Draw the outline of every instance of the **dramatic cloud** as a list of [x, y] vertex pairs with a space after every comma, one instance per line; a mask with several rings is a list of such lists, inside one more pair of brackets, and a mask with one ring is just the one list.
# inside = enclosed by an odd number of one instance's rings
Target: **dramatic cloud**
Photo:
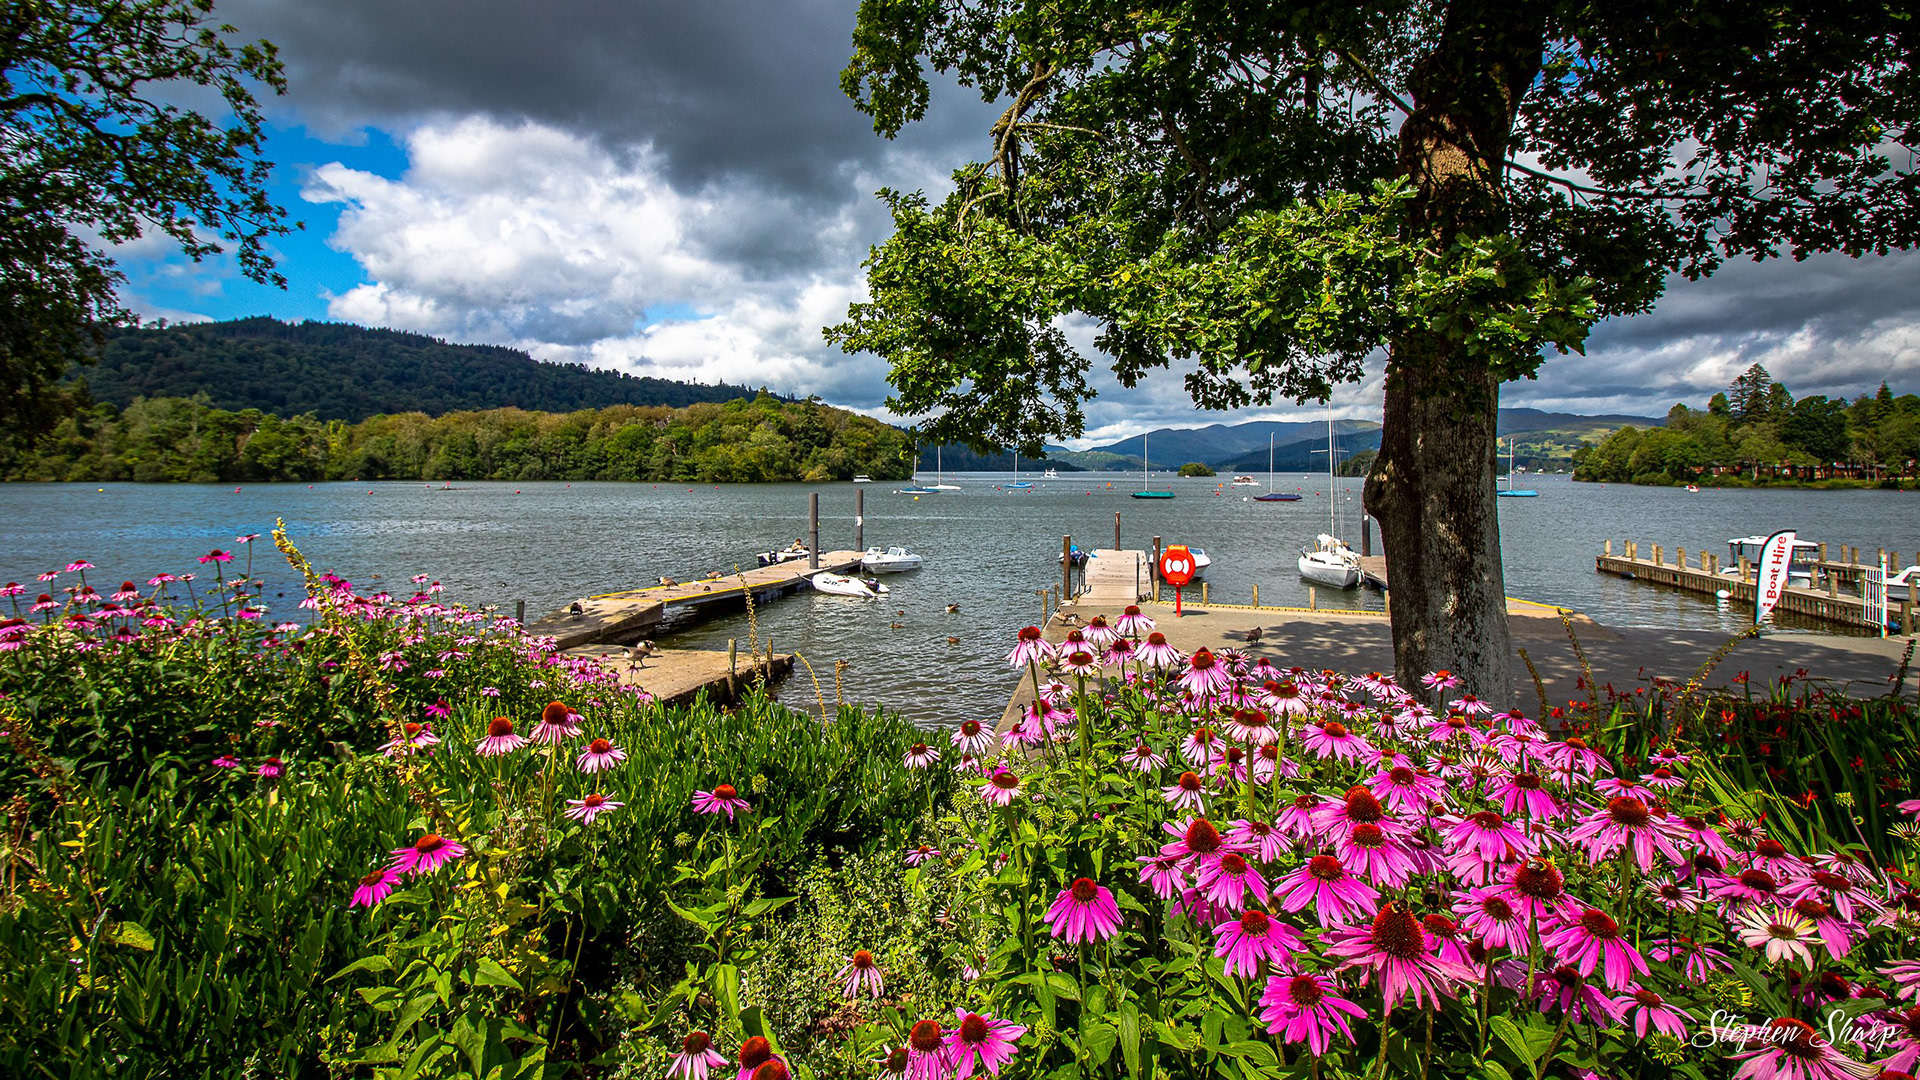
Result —
[[[281, 46], [293, 91], [273, 104], [276, 119], [324, 138], [351, 139], [370, 127], [393, 137], [406, 157], [404, 167], [316, 163], [302, 196], [341, 213], [326, 240], [360, 269], [360, 281], [327, 294], [331, 317], [526, 348], [537, 355], [678, 378], [746, 382], [878, 412], [888, 392], [878, 360], [840, 355], [819, 334], [863, 294], [859, 261], [888, 231], [875, 188], [942, 188], [951, 167], [980, 155], [993, 110], [958, 86], [938, 87], [929, 118], [892, 143], [879, 139], [838, 88], [858, 0], [733, 0], [724, 4], [607, 0], [531, 5], [509, 0], [331, 0], [221, 0], [222, 17]], [[1734, 264], [1706, 283], [1675, 282], [1654, 313], [1597, 327], [1586, 357], [1550, 358], [1538, 379], [1507, 386], [1505, 403], [1573, 411], [1660, 414], [1676, 399], [1700, 403], [1752, 363], [1762, 363], [1797, 393], [1856, 394], [1890, 379], [1899, 390], [1920, 390], [1920, 258], [1902, 254], [1883, 259]], [[1286, 406], [1225, 416], [1193, 410], [1174, 369], [1129, 392], [1118, 387], [1095, 359], [1099, 396], [1087, 406], [1089, 442], [1127, 434], [1146, 426], [1321, 414]], [[1383, 366], [1375, 361], [1366, 380], [1335, 395], [1340, 415], [1378, 416]], [[213, 310], [210, 298], [175, 291], [171, 303], [198, 311]]]

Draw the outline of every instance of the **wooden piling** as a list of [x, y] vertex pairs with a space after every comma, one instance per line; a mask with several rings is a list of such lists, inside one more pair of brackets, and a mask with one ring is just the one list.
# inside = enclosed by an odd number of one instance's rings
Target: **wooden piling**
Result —
[[1201, 602], [1203, 606], [1207, 605], [1209, 601], [1209, 596], [1208, 583], [1203, 580], [1201, 583]]
[[1308, 590], [1309, 610], [1318, 610], [1317, 599], [1317, 587], [1309, 585]]
[[515, 622], [525, 625], [525, 609], [526, 603], [524, 599], [516, 601], [515, 607]]
[[1260, 608], [1259, 589], [1259, 585], [1256, 583], [1252, 585], [1252, 606], [1256, 609]]
[[1071, 560], [1072, 542], [1070, 534], [1062, 536], [1061, 562], [1062, 574], [1061, 597], [1070, 596], [1071, 588], [1072, 558]]
[[1152, 539], [1151, 563], [1148, 568], [1148, 574], [1151, 584], [1151, 597], [1154, 602], [1159, 602], [1160, 596], [1160, 577], [1158, 572], [1162, 549], [1162, 538], [1155, 535]]
[[857, 487], [855, 491], [856, 500], [855, 505], [854, 528], [855, 550], [866, 551], [866, 546], [864, 542], [864, 498], [865, 488]]
[[811, 492], [809, 496], [809, 517], [810, 523], [809, 556], [809, 570], [816, 570], [820, 569], [819, 552], [819, 496], [817, 492]]
[[1114, 540], [1113, 547], [1116, 551], [1121, 550], [1122, 546], [1121, 541], [1121, 511], [1115, 511], [1114, 516]]

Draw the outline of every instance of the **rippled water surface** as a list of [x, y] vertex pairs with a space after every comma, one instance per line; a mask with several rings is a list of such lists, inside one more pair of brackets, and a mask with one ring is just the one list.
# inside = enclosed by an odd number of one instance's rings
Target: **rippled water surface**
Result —
[[[378, 484], [255, 485], [0, 485], [0, 580], [24, 581], [81, 556], [97, 564], [95, 584], [203, 568], [194, 559], [247, 533], [268, 534], [278, 515], [314, 564], [361, 584], [401, 589], [415, 572], [443, 581], [451, 598], [477, 605], [526, 601], [530, 618], [594, 593], [753, 564], [753, 554], [806, 534], [809, 491], [820, 492], [823, 547], [852, 547], [854, 485], [699, 486], [601, 483], [461, 483], [452, 490], [396, 481]], [[1293, 566], [1299, 547], [1328, 525], [1327, 479], [1283, 474], [1278, 487], [1303, 493], [1301, 503], [1258, 504], [1214, 480], [1154, 477], [1153, 487], [1176, 491], [1175, 500], [1135, 501], [1139, 477], [1076, 473], [1017, 493], [1001, 487], [1011, 475], [966, 474], [962, 491], [916, 498], [866, 484], [866, 542], [905, 545], [926, 557], [926, 569], [887, 578], [893, 593], [878, 603], [802, 592], [761, 608], [758, 629], [778, 650], [804, 653], [831, 697], [834, 660], [845, 660], [848, 699], [884, 704], [929, 725], [998, 715], [1015, 681], [1002, 662], [1013, 631], [1040, 618], [1038, 591], [1060, 581], [1057, 559], [1063, 533], [1087, 548], [1111, 546], [1118, 510], [1124, 546], [1146, 548], [1154, 535], [1206, 549], [1214, 561], [1207, 578], [1214, 599], [1245, 603], [1258, 583], [1263, 604], [1305, 604], [1306, 591]], [[1920, 559], [1920, 494], [1874, 491], [1705, 491], [1582, 484], [1547, 475], [1528, 479], [1540, 498], [1500, 500], [1507, 589], [1511, 595], [1571, 607], [1611, 624], [1737, 629], [1742, 615], [1708, 599], [1594, 573], [1593, 561], [1606, 538], [1724, 553], [1727, 538], [1792, 527], [1811, 540], [1903, 551], [1901, 565]], [[253, 557], [271, 600], [291, 613], [299, 585], [262, 536]], [[677, 632], [666, 644], [711, 648], [748, 635], [745, 615], [730, 615]], [[1358, 479], [1340, 482], [1341, 531], [1357, 548]], [[1380, 608], [1380, 597], [1360, 590], [1336, 598], [1321, 590], [1321, 605]], [[802, 670], [787, 696], [813, 693]]]

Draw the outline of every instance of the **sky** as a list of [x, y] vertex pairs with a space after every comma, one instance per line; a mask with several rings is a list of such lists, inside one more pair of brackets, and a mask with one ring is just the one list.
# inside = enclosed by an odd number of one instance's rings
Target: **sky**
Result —
[[[953, 167], [984, 156], [994, 108], [956, 86], [938, 86], [927, 119], [884, 141], [838, 89], [858, 0], [570, 0], [546, 5], [513, 0], [221, 0], [216, 11], [245, 37], [273, 41], [286, 64], [290, 92], [267, 101], [272, 194], [305, 228], [274, 242], [287, 290], [247, 282], [229, 257], [192, 264], [149, 237], [115, 253], [129, 279], [124, 299], [142, 318], [176, 321], [265, 316], [350, 322], [525, 349], [534, 356], [675, 379], [743, 383], [822, 399], [888, 419], [886, 365], [873, 355], [844, 355], [820, 334], [865, 295], [861, 259], [889, 233], [879, 188], [943, 192]], [[1549, 359], [1536, 378], [1504, 387], [1503, 405], [1575, 412], [1662, 416], [1676, 400], [1698, 405], [1756, 362], [1798, 394], [1858, 395], [1888, 380], [1897, 392], [1920, 392], [1920, 254], [1887, 257], [1731, 264], [1703, 283], [1675, 280], [1653, 313], [1600, 324], [1585, 355]], [[1154, 427], [1323, 415], [1320, 406], [1213, 413], [1194, 410], [1174, 369], [1131, 391], [1100, 378], [1080, 448]], [[1364, 380], [1336, 392], [1337, 414], [1378, 418], [1383, 375], [1377, 360]]]

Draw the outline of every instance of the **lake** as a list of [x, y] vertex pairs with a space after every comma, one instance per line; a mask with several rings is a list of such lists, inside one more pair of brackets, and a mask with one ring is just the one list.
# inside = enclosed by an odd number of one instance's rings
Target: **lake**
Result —
[[[268, 542], [277, 516], [316, 567], [401, 594], [417, 572], [444, 583], [449, 598], [473, 605], [527, 603], [529, 619], [591, 594], [752, 565], [754, 554], [806, 535], [808, 492], [821, 493], [821, 543], [828, 549], [852, 547], [855, 486], [463, 482], [448, 490], [421, 482], [219, 485], [0, 484], [0, 578], [39, 588], [34, 576], [82, 557], [98, 565], [88, 578], [104, 593], [125, 578], [143, 583], [157, 572], [208, 571], [194, 561], [214, 547], [238, 551], [232, 572], [243, 572], [247, 556], [234, 537], [257, 532], [253, 562], [277, 614], [295, 617], [300, 585]], [[1276, 486], [1305, 496], [1297, 503], [1254, 503], [1222, 479], [1153, 477], [1153, 487], [1176, 492], [1173, 500], [1132, 500], [1139, 474], [1068, 474], [1019, 493], [1005, 488], [1011, 474], [949, 474], [964, 490], [916, 498], [866, 484], [866, 543], [907, 545], [926, 558], [925, 570], [887, 578], [893, 593], [878, 603], [802, 592], [762, 607], [758, 627], [777, 650], [805, 654], [831, 698], [834, 661], [848, 660], [843, 689], [850, 701], [883, 704], [929, 726], [998, 716], [1016, 679], [1003, 660], [1016, 630], [1040, 619], [1039, 591], [1059, 582], [1058, 554], [1064, 533], [1086, 548], [1109, 546], [1120, 511], [1123, 546], [1147, 548], [1153, 536], [1206, 549], [1214, 561], [1206, 579], [1215, 600], [1247, 603], [1256, 583], [1264, 605], [1304, 605], [1308, 595], [1293, 566], [1300, 546], [1328, 527], [1327, 478], [1282, 474]], [[1577, 484], [1559, 475], [1525, 478], [1541, 497], [1499, 500], [1507, 590], [1513, 596], [1575, 608], [1604, 624], [1738, 630], [1743, 612], [1705, 598], [1596, 573], [1592, 564], [1604, 540], [1632, 539], [1723, 556], [1728, 538], [1792, 527], [1813, 541], [1898, 550], [1901, 566], [1920, 556], [1920, 494], [1876, 491], [1708, 490]], [[745, 615], [700, 624], [663, 639], [662, 645], [717, 648], [748, 635]], [[1360, 479], [1343, 479], [1335, 496], [1342, 533], [1357, 549]], [[1321, 606], [1381, 608], [1381, 597], [1360, 589], [1340, 596], [1321, 589]], [[803, 668], [788, 687], [788, 701], [813, 696]]]

